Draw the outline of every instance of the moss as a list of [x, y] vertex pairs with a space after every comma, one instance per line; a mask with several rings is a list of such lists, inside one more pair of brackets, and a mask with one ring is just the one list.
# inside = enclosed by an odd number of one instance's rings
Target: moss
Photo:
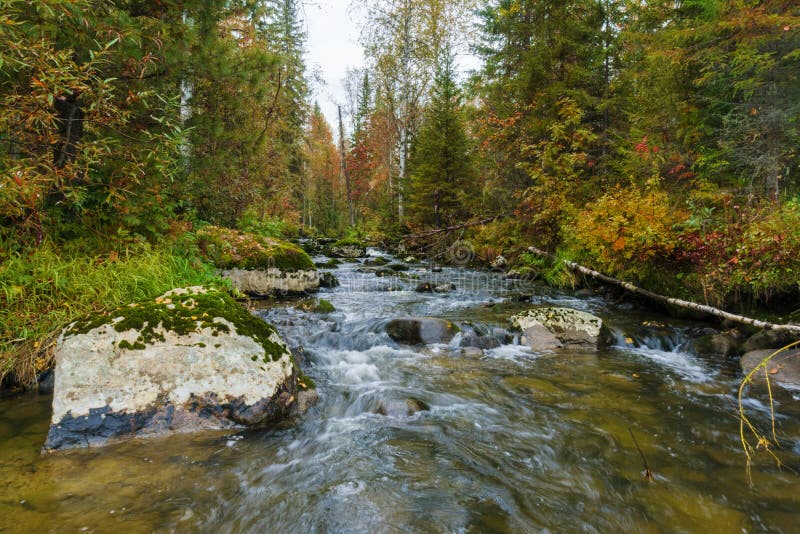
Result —
[[323, 299], [319, 299], [319, 300], [314, 310], [315, 313], [326, 314], [336, 312], [335, 308], [331, 302], [327, 300]]
[[296, 305], [296, 308], [306, 312], [311, 312], [323, 314], [332, 313], [336, 311], [332, 303], [324, 299], [315, 300], [309, 299], [301, 302]]
[[351, 238], [346, 238], [337, 241], [333, 243], [332, 247], [353, 246], [361, 247], [365, 247], [364, 243], [357, 239]]
[[203, 256], [217, 267], [221, 269], [245, 269], [252, 270], [276, 268], [286, 272], [292, 272], [306, 270], [315, 270], [315, 266], [306, 252], [298, 246], [285, 241], [213, 226], [208, 226], [200, 229], [197, 233], [199, 247]]
[[369, 258], [363, 262], [364, 265], [369, 266], [384, 266], [390, 263], [389, 259], [379, 256], [375, 257]]
[[331, 258], [324, 262], [318, 262], [314, 265], [318, 268], [334, 268], [341, 264], [340, 260], [336, 258]]
[[269, 339], [277, 331], [270, 325], [239, 306], [232, 297], [225, 293], [213, 289], [206, 292], [190, 292], [133, 304], [107, 312], [90, 315], [74, 322], [65, 334], [66, 337], [83, 334], [110, 323], [118, 333], [136, 329], [139, 335], [132, 343], [125, 340], [119, 343], [119, 348], [129, 350], [143, 350], [147, 345], [166, 340], [162, 331], [174, 332], [180, 335], [187, 335], [203, 329], [211, 329], [214, 336], [230, 332], [230, 326], [216, 319], [223, 319], [234, 325], [237, 334], [252, 338], [265, 349], [265, 362], [278, 360], [285, 354], [285, 347]]
[[297, 381], [299, 389], [306, 390], [317, 389], [317, 385], [313, 379], [302, 371], [298, 369], [298, 381]]

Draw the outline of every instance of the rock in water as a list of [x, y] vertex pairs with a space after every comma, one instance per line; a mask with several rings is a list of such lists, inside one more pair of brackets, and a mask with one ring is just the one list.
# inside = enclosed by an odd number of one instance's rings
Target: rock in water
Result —
[[457, 290], [455, 284], [447, 283], [439, 285], [429, 282], [424, 282], [417, 285], [414, 292], [423, 293], [446, 293]]
[[585, 312], [568, 308], [546, 307], [532, 309], [516, 315], [511, 318], [512, 325], [521, 330], [525, 335], [527, 343], [533, 350], [550, 350], [560, 348], [585, 348], [596, 349], [599, 345], [606, 344], [610, 341], [610, 335], [600, 318]]
[[337, 277], [333, 273], [329, 272], [321, 272], [319, 278], [319, 283], [320, 287], [325, 288], [332, 288], [339, 287], [340, 283]]
[[110, 313], [90, 316], [74, 323], [61, 334], [56, 351], [55, 388], [51, 424], [44, 448], [50, 450], [100, 446], [134, 437], [153, 437], [172, 433], [243, 426], [264, 426], [288, 416], [294, 407], [298, 393], [297, 371], [289, 351], [273, 327], [247, 312], [225, 293], [201, 288], [174, 290], [153, 301], [122, 307]]
[[708, 334], [697, 339], [692, 344], [695, 352], [700, 355], [709, 356], [719, 356], [726, 357], [741, 354], [740, 349], [740, 344], [736, 337], [731, 333], [718, 333]]
[[329, 256], [341, 258], [361, 258], [367, 256], [367, 247], [360, 241], [353, 239], [345, 239], [333, 243], [327, 250]]
[[489, 265], [494, 269], [505, 269], [508, 265], [508, 260], [503, 256], [499, 254]]
[[[767, 365], [767, 371], [771, 382], [795, 390], [800, 388], [800, 349], [794, 349], [784, 351], [772, 358]], [[740, 360], [740, 365], [744, 374], [749, 373], [764, 360], [780, 349], [776, 348], [746, 352]], [[753, 384], [762, 384], [766, 381], [764, 371], [760, 370], [753, 375]]]
[[460, 330], [457, 326], [449, 321], [437, 318], [420, 317], [418, 318], [400, 318], [389, 321], [386, 326], [386, 331], [391, 338], [396, 342], [410, 345], [444, 343], [450, 342]]
[[313, 262], [306, 252], [296, 245], [284, 241], [212, 226], [207, 226], [198, 231], [198, 244], [204, 257], [220, 269], [221, 276], [230, 280], [233, 287], [251, 296], [262, 297], [278, 294], [290, 295], [303, 293], [317, 289], [320, 285], [319, 275]]

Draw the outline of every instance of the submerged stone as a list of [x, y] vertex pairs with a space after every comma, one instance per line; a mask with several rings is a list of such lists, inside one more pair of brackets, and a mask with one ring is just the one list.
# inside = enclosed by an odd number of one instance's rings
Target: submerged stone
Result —
[[447, 343], [451, 341], [460, 330], [458, 326], [451, 322], [444, 319], [424, 317], [416, 318], [400, 318], [389, 321], [385, 327], [388, 334], [395, 342], [411, 345], [426, 344]]
[[53, 410], [45, 450], [100, 446], [135, 437], [147, 437], [209, 429], [221, 429], [240, 426], [265, 426], [289, 415], [295, 410], [298, 391], [297, 371], [290, 352], [273, 327], [243, 309], [226, 293], [202, 288], [190, 288], [170, 292], [155, 300], [122, 307], [110, 313], [88, 317], [73, 324], [62, 333], [57, 345]]

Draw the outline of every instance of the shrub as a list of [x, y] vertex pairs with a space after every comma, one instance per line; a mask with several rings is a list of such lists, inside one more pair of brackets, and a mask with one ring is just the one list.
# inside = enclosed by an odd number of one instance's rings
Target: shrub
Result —
[[[599, 269], [618, 276], [640, 280], [646, 277], [652, 269], [663, 269], [664, 259], [670, 256], [676, 246], [678, 237], [675, 227], [686, 219], [686, 214], [670, 205], [667, 194], [655, 188], [643, 190], [636, 186], [614, 188], [580, 212], [574, 220], [564, 228], [564, 247], [571, 257], [583, 260]], [[663, 264], [655, 266], [656, 261]]]

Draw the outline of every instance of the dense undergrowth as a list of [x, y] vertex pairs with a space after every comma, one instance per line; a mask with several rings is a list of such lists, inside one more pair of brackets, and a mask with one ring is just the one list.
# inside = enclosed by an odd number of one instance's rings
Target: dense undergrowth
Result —
[[155, 297], [176, 287], [218, 282], [212, 267], [199, 260], [189, 240], [152, 247], [146, 243], [139, 243], [122, 249], [88, 255], [83, 250], [57, 246], [45, 241], [40, 247], [4, 254], [0, 267], [0, 382], [27, 385], [35, 384], [37, 373], [51, 366], [52, 346], [61, 328], [73, 320], [86, 314], [116, 307], [127, 303]]
[[552, 264], [526, 251], [529, 245], [551, 244], [548, 248], [560, 258], [572, 260], [613, 276], [639, 284], [648, 289], [721, 307], [767, 305], [797, 302], [800, 295], [800, 202], [792, 199], [781, 204], [749, 205], [724, 196], [702, 209], [689, 205], [677, 206], [661, 191], [631, 187], [626, 189], [618, 188], [579, 209], [565, 210], [562, 221], [549, 236], [536, 231], [527, 219], [518, 217], [510, 218], [475, 229], [470, 236], [478, 261], [485, 263], [500, 254], [510, 257], [515, 265], [536, 267], [546, 281], [557, 286], [575, 285], [580, 282], [558, 262]]

